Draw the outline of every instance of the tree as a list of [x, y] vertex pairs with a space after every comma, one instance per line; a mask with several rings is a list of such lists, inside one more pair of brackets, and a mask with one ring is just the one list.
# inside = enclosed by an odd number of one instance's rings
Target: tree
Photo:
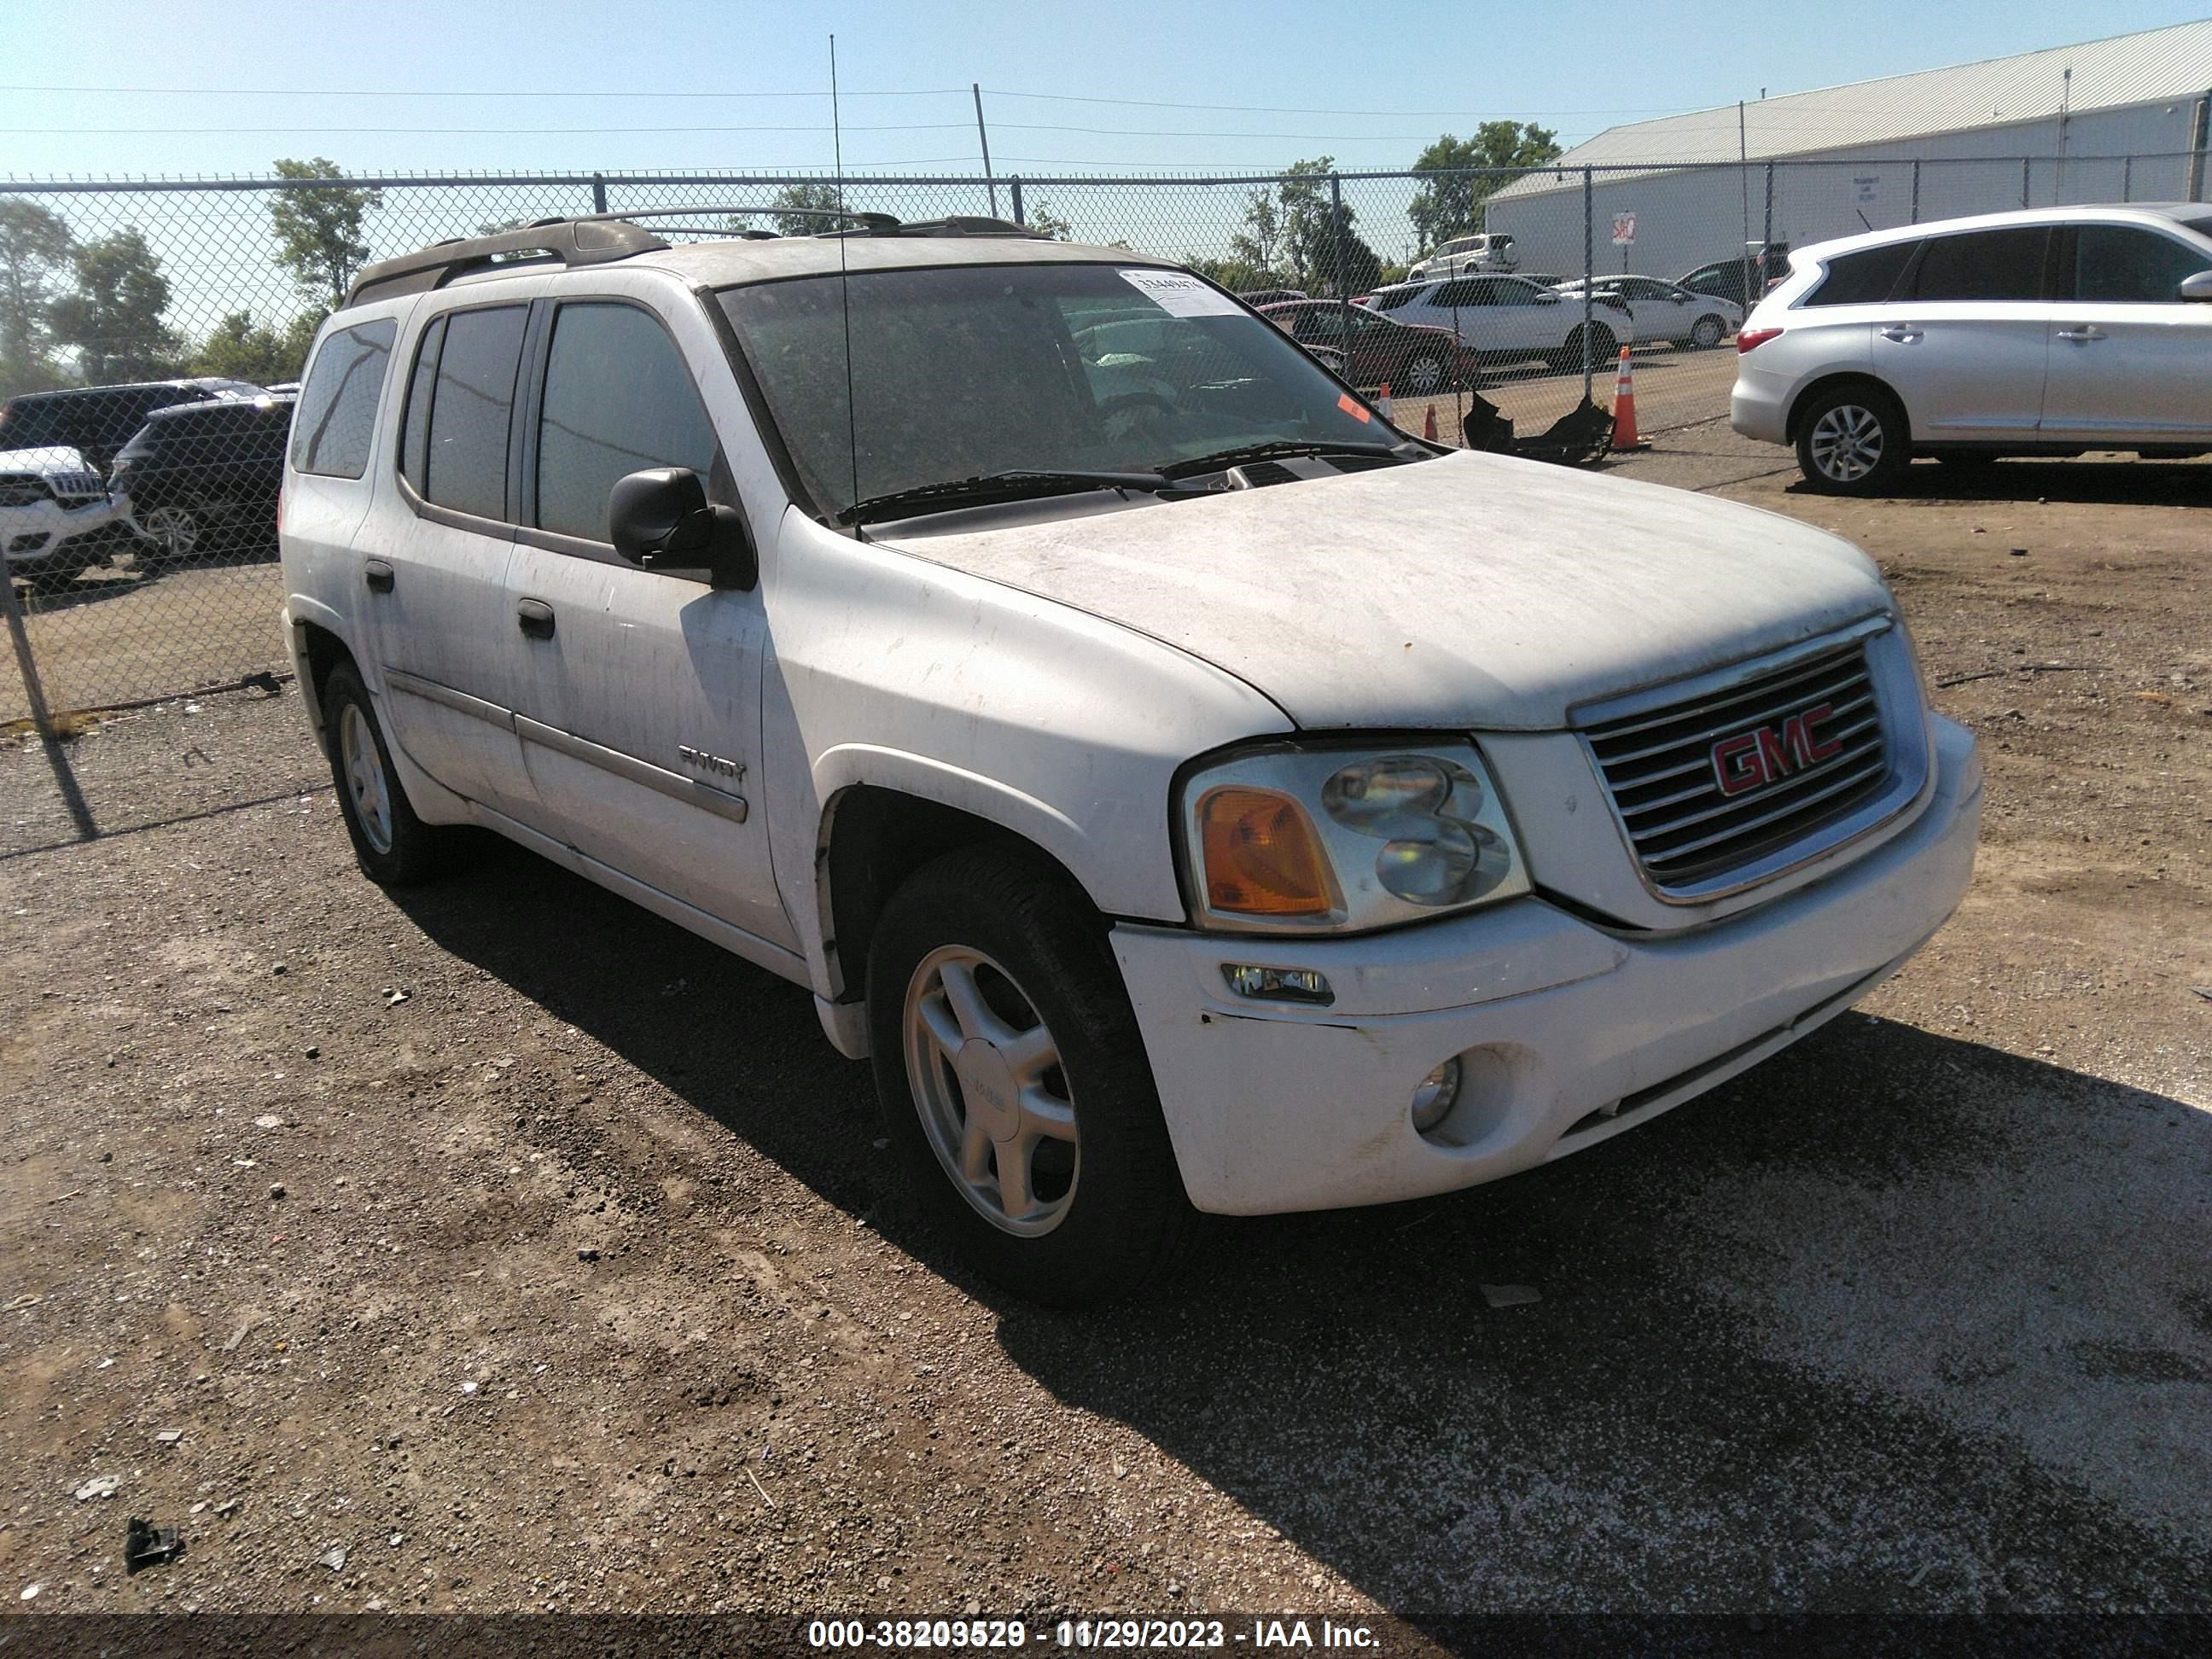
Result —
[[1241, 258], [1217, 258], [1186, 252], [1182, 263], [1195, 272], [1233, 293], [1243, 293], [1272, 285], [1272, 274]]
[[162, 319], [172, 291], [155, 256], [135, 226], [75, 248], [71, 261], [76, 291], [53, 301], [49, 309], [53, 337], [78, 349], [88, 384], [159, 377], [173, 371], [179, 341]]
[[1025, 208], [1025, 227], [1033, 233], [1056, 240], [1073, 240], [1072, 223], [1056, 214], [1048, 201], [1041, 197]]
[[1230, 246], [1231, 258], [1258, 272], [1261, 284], [1275, 276], [1282, 251], [1282, 225], [1273, 191], [1264, 188], [1255, 191], [1247, 198], [1244, 219], [1245, 230], [1231, 237]]
[[68, 267], [75, 242], [65, 222], [48, 210], [21, 198], [0, 198], [0, 398], [51, 386], [60, 378], [46, 351], [53, 278]]
[[1511, 180], [1511, 174], [1482, 171], [1540, 167], [1556, 160], [1561, 153], [1555, 131], [1534, 125], [1500, 120], [1482, 123], [1469, 139], [1462, 140], [1447, 132], [1425, 149], [1413, 164], [1413, 171], [1442, 174], [1422, 184], [1409, 204], [1408, 214], [1425, 249], [1431, 249], [1449, 236], [1483, 228], [1485, 202], [1492, 192]]
[[[838, 221], [807, 216], [807, 212], [828, 212], [841, 209], [837, 187], [829, 181], [789, 185], [782, 187], [770, 201], [770, 210], [786, 210], [775, 214], [773, 221], [779, 233], [787, 236], [811, 235], [841, 228]], [[790, 210], [806, 210], [795, 214]]]
[[[277, 264], [291, 272], [301, 295], [335, 305], [342, 301], [356, 272], [368, 260], [371, 250], [362, 236], [362, 222], [367, 210], [382, 206], [381, 191], [332, 185], [304, 184], [276, 191], [271, 207], [272, 230], [278, 245]], [[343, 179], [343, 175], [335, 162], [319, 157], [307, 162], [281, 158], [274, 164], [280, 177], [301, 181]]]
[[317, 307], [297, 314], [281, 333], [272, 326], [257, 324], [249, 310], [227, 313], [204, 340], [190, 367], [190, 372], [269, 385], [297, 380], [313, 334], [327, 313]]

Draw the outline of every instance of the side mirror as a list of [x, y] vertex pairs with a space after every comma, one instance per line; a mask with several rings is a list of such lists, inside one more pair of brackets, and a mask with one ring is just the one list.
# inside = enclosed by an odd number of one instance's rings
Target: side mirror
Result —
[[2185, 302], [2212, 302], [2212, 270], [2205, 270], [2191, 275], [2181, 283], [2179, 289], [2179, 298]]
[[698, 473], [686, 467], [647, 469], [621, 477], [611, 488], [609, 499], [610, 538], [622, 557], [646, 569], [709, 569], [714, 587], [749, 591], [758, 583], [758, 556], [743, 514], [737, 508], [708, 502]]

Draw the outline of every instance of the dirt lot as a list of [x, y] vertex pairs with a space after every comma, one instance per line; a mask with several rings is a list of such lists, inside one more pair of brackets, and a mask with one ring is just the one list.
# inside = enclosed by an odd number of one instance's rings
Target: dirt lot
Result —
[[[878, 1136], [865, 1070], [830, 1055], [805, 995], [519, 852], [488, 847], [471, 876], [394, 898], [357, 878], [291, 690], [168, 704], [79, 739], [71, 759], [100, 840], [81, 845], [39, 749], [0, 754], [0, 1085], [10, 1130], [0, 1177], [0, 1587], [27, 1610], [389, 1608], [848, 1611], [2212, 1608], [2212, 465], [2008, 463], [1977, 493], [1927, 466], [1900, 501], [1843, 506], [1797, 494], [1778, 457], [1700, 428], [1632, 467], [1840, 529], [1882, 559], [1918, 635], [1939, 706], [1980, 732], [1990, 766], [1986, 847], [1975, 887], [1952, 927], [1860, 1012], [1646, 1129], [1501, 1186], [1386, 1210], [1212, 1224], [1188, 1269], [1150, 1302], [1078, 1319], [1014, 1304], [963, 1275], [908, 1204]], [[121, 1550], [129, 1515], [184, 1528], [185, 1558], [125, 1580]], [[1534, 1285], [1538, 1304], [1487, 1311], [1478, 1282]]]

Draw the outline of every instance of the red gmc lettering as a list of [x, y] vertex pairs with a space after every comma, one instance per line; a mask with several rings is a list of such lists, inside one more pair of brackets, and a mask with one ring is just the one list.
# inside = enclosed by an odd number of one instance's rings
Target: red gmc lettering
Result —
[[1739, 733], [1713, 744], [1708, 754], [1719, 789], [1726, 797], [1778, 782], [1799, 770], [1820, 764], [1841, 751], [1841, 740], [1816, 737], [1815, 729], [1833, 716], [1832, 704], [1823, 703], [1789, 717], [1778, 729], [1769, 726]]

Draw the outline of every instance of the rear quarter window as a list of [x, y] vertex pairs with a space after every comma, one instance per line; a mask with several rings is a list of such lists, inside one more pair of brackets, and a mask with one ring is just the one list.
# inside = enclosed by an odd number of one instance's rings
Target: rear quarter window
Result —
[[1839, 256], [1829, 263], [1826, 276], [1801, 303], [1810, 307], [1878, 303], [1887, 300], [1920, 243], [1908, 240]]
[[352, 479], [361, 478], [367, 468], [377, 407], [396, 336], [396, 320], [382, 318], [331, 334], [319, 351], [299, 401], [290, 460], [298, 471]]

